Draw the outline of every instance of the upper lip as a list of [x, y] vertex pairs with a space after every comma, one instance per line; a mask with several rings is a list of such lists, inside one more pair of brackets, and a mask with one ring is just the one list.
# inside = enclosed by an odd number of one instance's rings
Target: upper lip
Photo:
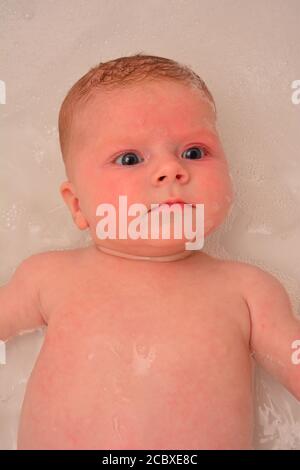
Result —
[[[170, 198], [162, 202], [156, 204], [160, 205], [159, 206], [163, 204], [169, 204], [179, 203], [193, 205], [191, 206], [195, 207], [195, 204], [186, 202], [179, 198]], [[150, 208], [148, 212], [151, 211], [151, 208]]]

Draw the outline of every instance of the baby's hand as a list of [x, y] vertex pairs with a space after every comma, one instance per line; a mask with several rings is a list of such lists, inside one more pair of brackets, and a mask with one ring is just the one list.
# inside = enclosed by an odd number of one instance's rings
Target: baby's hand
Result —
[[42, 253], [31, 256], [23, 261], [16, 269], [9, 282], [0, 288], [0, 340], [4, 341], [15, 335], [20, 331], [33, 329], [46, 324], [45, 320], [41, 312], [39, 297], [39, 285], [40, 273], [42, 272], [45, 261]]
[[246, 292], [244, 293], [249, 309], [251, 324], [251, 330], [250, 347], [257, 362], [278, 380], [300, 401], [300, 321], [293, 313], [291, 303], [288, 294], [280, 282], [272, 275], [255, 266], [247, 265], [245, 273], [245, 279]]

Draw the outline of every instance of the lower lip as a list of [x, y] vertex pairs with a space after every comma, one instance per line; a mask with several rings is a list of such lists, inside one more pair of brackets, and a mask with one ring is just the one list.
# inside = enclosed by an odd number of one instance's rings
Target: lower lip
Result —
[[[174, 205], [174, 204], [180, 206], [182, 208], [184, 208], [185, 204], [187, 206], [193, 207], [192, 204], [178, 202], [176, 203], [163, 203], [153, 209], [152, 210], [162, 210], [166, 207], [164, 206], [168, 206], [170, 207]], [[149, 213], [151, 210], [151, 208], [150, 210]]]
[[176, 202], [172, 203], [164, 203], [162, 204], [166, 204], [170, 206], [176, 204], [182, 206], [184, 206], [185, 203], [179, 202], [174, 203]]

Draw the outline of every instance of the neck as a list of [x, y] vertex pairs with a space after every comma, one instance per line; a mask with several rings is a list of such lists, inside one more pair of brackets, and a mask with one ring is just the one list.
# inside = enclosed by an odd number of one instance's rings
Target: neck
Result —
[[144, 260], [161, 262], [165, 262], [174, 261], [186, 258], [191, 256], [191, 255], [196, 252], [192, 250], [186, 250], [171, 255], [159, 256], [147, 256], [135, 255], [126, 253], [111, 249], [112, 248], [105, 248], [98, 245], [96, 245], [98, 249], [104, 252], [105, 253], [124, 258], [136, 260]]

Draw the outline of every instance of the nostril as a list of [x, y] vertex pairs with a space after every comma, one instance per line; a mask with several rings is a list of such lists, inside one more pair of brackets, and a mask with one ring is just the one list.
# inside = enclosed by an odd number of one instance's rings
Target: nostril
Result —
[[[181, 179], [183, 175], [179, 174], [177, 174], [176, 177], [176, 179]], [[165, 178], [167, 177], [165, 176], [161, 176], [157, 179], [160, 181], [161, 181]]]

